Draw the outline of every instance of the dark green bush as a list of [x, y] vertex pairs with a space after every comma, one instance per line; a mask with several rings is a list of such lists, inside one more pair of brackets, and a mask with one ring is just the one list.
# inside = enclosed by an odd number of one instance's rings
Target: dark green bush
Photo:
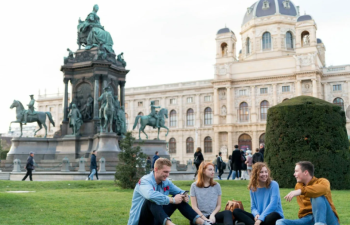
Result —
[[1, 151], [0, 154], [0, 158], [1, 160], [6, 159], [7, 155], [7, 153], [10, 151], [6, 150], [8, 151], [3, 150], [5, 151]]
[[350, 160], [348, 135], [347, 135], [345, 114], [340, 107], [317, 98], [301, 96], [286, 101], [273, 107], [268, 110], [266, 133], [265, 139], [266, 143], [265, 160], [271, 169], [272, 177], [278, 181], [281, 187], [288, 188], [294, 188], [296, 180], [293, 176], [295, 165], [298, 161], [311, 161], [315, 167], [315, 176], [327, 178], [331, 183], [332, 189], [345, 189], [350, 188]]

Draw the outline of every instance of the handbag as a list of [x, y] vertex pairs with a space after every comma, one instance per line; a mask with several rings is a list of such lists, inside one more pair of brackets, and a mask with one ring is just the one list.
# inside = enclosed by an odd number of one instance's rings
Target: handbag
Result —
[[241, 156], [241, 162], [245, 162], [246, 160], [244, 156], [242, 154]]
[[[233, 209], [238, 209], [236, 208], [243, 210], [244, 210], [244, 209], [243, 205], [241, 201], [237, 201], [233, 199], [232, 202], [230, 199], [227, 203], [225, 207], [225, 210], [228, 210], [232, 212], [235, 210]], [[233, 214], [232, 215], [233, 220], [235, 220], [235, 218]]]
[[199, 164], [198, 156], [196, 156], [194, 160], [194, 164], [197, 165]]

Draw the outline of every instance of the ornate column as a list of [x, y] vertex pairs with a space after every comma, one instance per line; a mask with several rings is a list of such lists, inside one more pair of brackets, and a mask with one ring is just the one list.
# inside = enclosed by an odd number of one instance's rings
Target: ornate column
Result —
[[256, 107], [255, 91], [255, 86], [251, 86], [251, 97], [252, 101], [251, 110], [251, 122], [257, 122]]
[[272, 84], [273, 88], [273, 105], [277, 105], [277, 84]]
[[218, 88], [215, 87], [214, 90], [214, 100], [213, 98], [214, 104], [214, 124], [219, 124], [219, 118], [220, 112], [219, 105], [219, 101]]
[[323, 86], [324, 90], [324, 100], [327, 101], [328, 101], [328, 83], [326, 82], [322, 84], [324, 84], [324, 88]]
[[179, 109], [178, 116], [179, 114], [178, 124], [178, 128], [182, 128], [184, 127], [183, 124], [183, 110], [182, 105], [183, 107], [182, 100], [182, 96], [178, 96], [178, 102], [177, 104], [179, 105]]
[[296, 96], [301, 96], [302, 94], [301, 80], [297, 80], [296, 83]]
[[121, 107], [122, 105], [125, 109], [125, 85], [126, 81], [120, 81], [120, 99]]
[[232, 123], [232, 109], [231, 94], [231, 87], [227, 87], [227, 95], [226, 93], [227, 99], [227, 104], [226, 102], [227, 110], [227, 114], [226, 119], [227, 117], [226, 121], [228, 124]]
[[232, 135], [232, 131], [228, 131], [228, 147], [227, 145], [228, 149], [228, 155], [230, 155], [232, 153], [233, 149], [233, 142]]
[[63, 115], [63, 122], [68, 122], [68, 83], [70, 79], [66, 78], [64, 78], [65, 91], [64, 92], [64, 98]]
[[217, 156], [220, 150], [220, 148], [219, 144], [220, 146], [219, 139], [219, 132], [215, 132], [215, 136], [214, 143], [215, 144], [214, 147], [214, 157], [216, 154]]
[[257, 131], [255, 131], [257, 130], [253, 131], [252, 144], [252, 149], [250, 150], [258, 148], [259, 146], [259, 142], [258, 144], [259, 140], [257, 136]]
[[202, 119], [200, 115], [201, 115], [200, 102], [200, 94], [196, 94], [196, 101], [195, 99], [196, 107], [196, 114], [195, 123], [195, 127], [199, 128], [201, 125], [201, 121]]
[[316, 98], [318, 97], [317, 92], [317, 80], [316, 79], [312, 79], [313, 97], [317, 97]]
[[99, 83], [100, 75], [94, 75], [95, 82], [94, 85], [94, 106], [93, 111], [94, 115], [94, 119], [98, 120], [99, 118], [98, 114], [99, 112], [99, 105], [98, 101], [99, 95], [99, 89], [100, 91]]

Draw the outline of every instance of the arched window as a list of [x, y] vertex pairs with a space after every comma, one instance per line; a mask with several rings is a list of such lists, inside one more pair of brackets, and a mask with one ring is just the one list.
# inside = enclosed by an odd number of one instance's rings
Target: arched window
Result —
[[176, 117], [176, 111], [174, 110], [173, 109], [170, 113], [170, 127], [176, 127], [177, 120]]
[[176, 142], [175, 138], [171, 138], [169, 141], [169, 153], [176, 153]]
[[125, 119], [126, 121], [125, 122], [126, 130], [128, 130], [129, 123], [128, 122], [128, 115], [129, 114], [125, 113]]
[[187, 110], [187, 126], [194, 126], [194, 113], [193, 108], [192, 110], [191, 108]]
[[211, 125], [212, 123], [212, 109], [209, 107], [207, 107], [204, 112], [204, 124], [207, 125]]
[[301, 42], [303, 47], [305, 46], [309, 46], [310, 44], [310, 35], [308, 31], [303, 31], [301, 35]]
[[249, 55], [251, 51], [250, 50], [250, 39], [249, 36], [246, 40], [246, 54]]
[[[141, 127], [140, 122], [140, 118], [138, 121], [137, 129], [140, 129], [140, 125]], [[139, 116], [143, 116], [144, 115], [143, 112], [139, 112], [138, 114]]]
[[268, 32], [266, 32], [263, 34], [262, 41], [263, 50], [271, 50], [271, 34]]
[[194, 151], [194, 144], [193, 139], [192, 137], [188, 137], [186, 140], [186, 153], [193, 153]]
[[269, 106], [269, 102], [265, 100], [261, 102], [260, 107], [261, 120], [263, 121], [267, 119], [267, 113]]
[[227, 50], [228, 52], [227, 43], [226, 44], [225, 42], [221, 44], [221, 49], [222, 53], [221, 51], [222, 55], [223, 56], [227, 56]]
[[240, 117], [240, 121], [243, 122], [248, 122], [249, 118], [249, 114], [248, 105], [246, 102], [242, 102], [240, 105], [239, 109]]
[[259, 138], [259, 146], [261, 144], [265, 144], [265, 133], [261, 134], [261, 136]]
[[243, 134], [239, 137], [238, 141], [238, 144], [240, 149], [244, 149], [245, 150], [249, 148], [249, 149], [253, 149], [250, 147], [252, 146], [251, 144], [251, 140], [252, 140], [250, 136], [247, 134]]
[[211, 136], [210, 138], [209, 136], [205, 138], [204, 141], [204, 153], [212, 153], [212, 141]]
[[333, 102], [333, 104], [340, 106], [344, 112], [344, 103], [343, 99], [338, 97], [339, 98], [335, 98]]
[[289, 30], [286, 34], [286, 47], [289, 51], [290, 50], [294, 49], [293, 40], [293, 36], [291, 32]]

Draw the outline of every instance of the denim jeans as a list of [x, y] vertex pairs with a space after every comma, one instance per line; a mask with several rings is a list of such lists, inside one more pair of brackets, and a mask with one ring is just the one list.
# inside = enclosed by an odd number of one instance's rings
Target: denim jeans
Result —
[[[229, 180], [232, 173], [232, 180], [234, 180], [236, 176], [236, 171], [234, 170], [230, 170], [229, 174], [227, 178], [227, 180]], [[239, 170], [237, 171], [238, 173], [238, 178], [240, 175]]]
[[89, 175], [90, 180], [93, 180], [93, 176], [95, 175], [96, 171], [96, 169], [92, 169], [90, 176]]
[[322, 196], [315, 198], [311, 198], [312, 210], [313, 214], [311, 214], [301, 218], [302, 219], [292, 220], [283, 219], [276, 221], [276, 225], [327, 225], [339, 225], [338, 220], [329, 203], [325, 197], [326, 196]]

